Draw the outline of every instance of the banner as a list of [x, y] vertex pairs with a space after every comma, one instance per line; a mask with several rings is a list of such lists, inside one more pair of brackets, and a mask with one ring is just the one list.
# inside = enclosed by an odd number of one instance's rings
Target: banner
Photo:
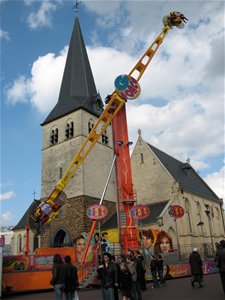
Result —
[[23, 271], [25, 271], [29, 270], [30, 266], [30, 257], [28, 256], [21, 256], [17, 255], [19, 256], [4, 256], [3, 259], [3, 272]]

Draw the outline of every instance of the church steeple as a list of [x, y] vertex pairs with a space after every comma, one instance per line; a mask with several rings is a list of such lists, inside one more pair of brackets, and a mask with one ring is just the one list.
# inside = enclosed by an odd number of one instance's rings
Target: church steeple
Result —
[[68, 114], [79, 109], [83, 109], [99, 117], [103, 110], [103, 104], [100, 96], [97, 92], [92, 72], [87, 53], [82, 34], [78, 18], [76, 15], [68, 53], [65, 67], [60, 91], [58, 101], [56, 105], [42, 124], [44, 125], [50, 122]]

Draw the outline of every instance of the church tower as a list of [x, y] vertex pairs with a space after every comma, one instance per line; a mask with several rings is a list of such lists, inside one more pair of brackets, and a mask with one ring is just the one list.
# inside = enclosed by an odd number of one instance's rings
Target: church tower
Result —
[[[42, 124], [43, 132], [42, 165], [41, 194], [42, 200], [46, 199], [50, 194], [64, 173], [103, 110], [103, 103], [100, 96], [97, 92], [87, 53], [80, 26], [78, 16], [76, 16], [72, 33], [58, 101], [57, 103]], [[44, 226], [40, 238], [40, 247], [68, 245], [83, 231], [88, 232], [90, 229], [90, 222], [86, 216], [86, 210], [90, 205], [99, 203], [114, 156], [112, 134], [111, 126], [109, 126], [75, 175], [68, 184], [64, 190], [67, 197], [66, 203], [62, 208], [60, 213], [57, 218], [48, 225]], [[115, 174], [112, 174], [104, 200], [110, 211], [115, 212], [116, 192]]]

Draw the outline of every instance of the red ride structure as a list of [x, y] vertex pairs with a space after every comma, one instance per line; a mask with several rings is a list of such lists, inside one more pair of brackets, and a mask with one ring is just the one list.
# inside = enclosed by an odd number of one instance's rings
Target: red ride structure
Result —
[[[118, 226], [121, 243], [126, 253], [129, 248], [138, 249], [137, 234], [137, 228], [134, 219], [131, 215], [131, 211], [135, 203], [131, 171], [130, 155], [128, 134], [125, 103], [129, 100], [134, 100], [139, 96], [140, 90], [139, 81], [170, 29], [174, 27], [183, 28], [187, 20], [184, 15], [178, 12], [172, 12], [163, 18], [164, 28], [133, 68], [128, 75], [121, 75], [116, 78], [115, 83], [116, 90], [107, 98], [107, 105], [99, 118], [71, 162], [64, 174], [55, 187], [47, 200], [42, 202], [31, 215], [35, 223], [44, 225], [52, 221], [58, 214], [60, 208], [65, 202], [63, 190], [77, 171], [94, 146], [98, 141], [108, 126], [112, 123], [113, 131], [113, 138], [115, 147], [116, 159], [117, 198], [118, 214]], [[97, 221], [95, 219], [88, 239], [91, 239]], [[88, 248], [82, 258], [82, 264], [85, 260]], [[46, 205], [50, 206], [51, 209], [46, 209]], [[85, 246], [88, 247], [89, 243]]]

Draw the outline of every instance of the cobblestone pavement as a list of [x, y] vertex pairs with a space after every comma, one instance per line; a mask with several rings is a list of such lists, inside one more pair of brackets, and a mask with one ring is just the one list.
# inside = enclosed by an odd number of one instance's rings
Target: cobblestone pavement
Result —
[[[223, 293], [222, 286], [219, 274], [204, 275], [204, 287], [202, 288], [197, 287], [193, 288], [190, 283], [190, 277], [186, 278], [174, 279], [167, 281], [166, 286], [155, 289], [152, 289], [152, 283], [147, 283], [147, 290], [142, 293], [143, 300], [207, 300], [224, 300], [225, 296]], [[8, 299], [33, 300], [37, 300], [41, 299], [48, 300], [55, 300], [54, 291], [44, 291], [46, 292], [16, 294], [1, 298], [4, 299]], [[98, 288], [92, 288], [87, 290], [78, 291], [79, 296], [79, 300], [101, 300], [101, 290]]]

